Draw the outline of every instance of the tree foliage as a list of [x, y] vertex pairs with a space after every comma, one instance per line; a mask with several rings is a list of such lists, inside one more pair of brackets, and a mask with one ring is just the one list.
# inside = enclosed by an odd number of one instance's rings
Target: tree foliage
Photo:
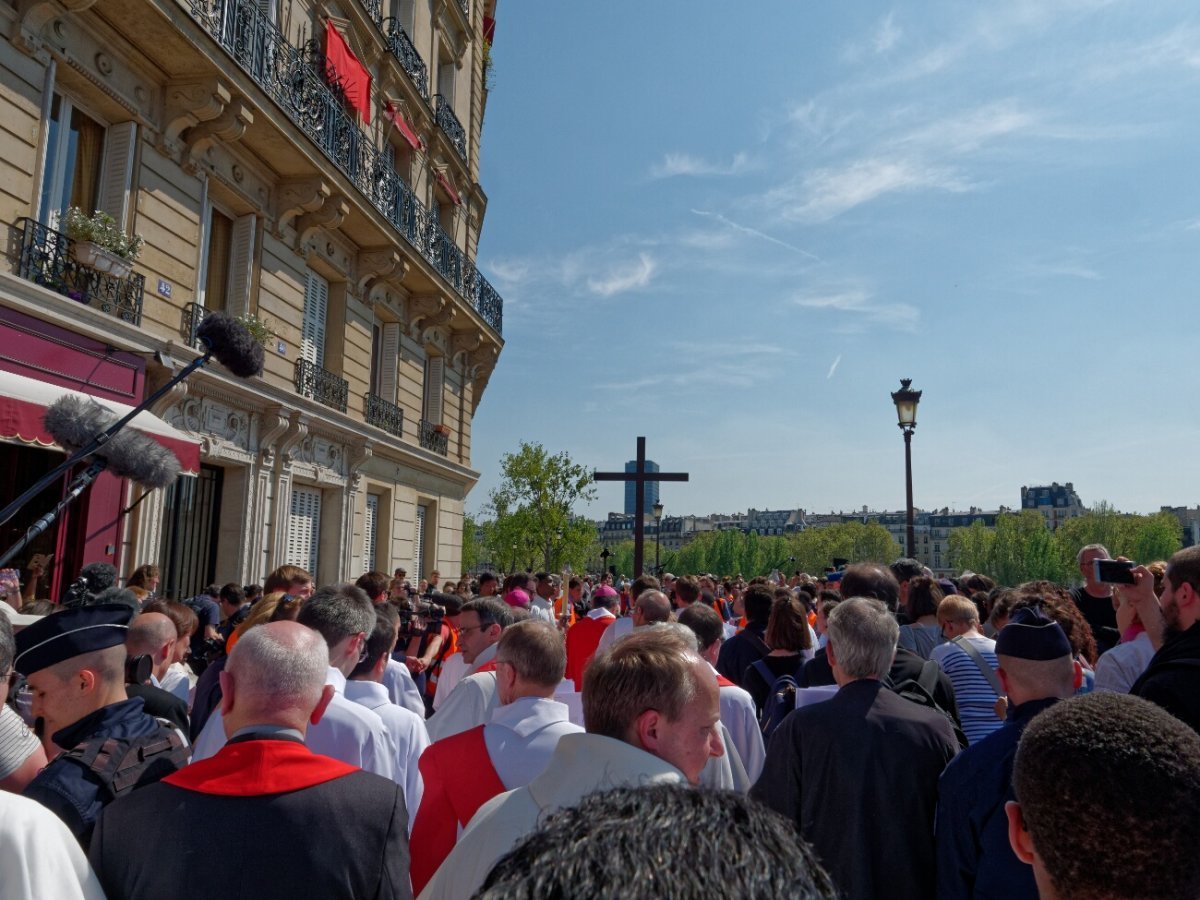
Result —
[[501, 458], [502, 482], [490, 495], [484, 513], [490, 519], [482, 524], [484, 548], [492, 563], [501, 568], [540, 568], [555, 570], [567, 565], [583, 568], [596, 541], [595, 529], [588, 521], [571, 517], [575, 502], [590, 500], [595, 496], [591, 473], [576, 463], [564, 452], [552, 455], [541, 444], [522, 442], [517, 451]]

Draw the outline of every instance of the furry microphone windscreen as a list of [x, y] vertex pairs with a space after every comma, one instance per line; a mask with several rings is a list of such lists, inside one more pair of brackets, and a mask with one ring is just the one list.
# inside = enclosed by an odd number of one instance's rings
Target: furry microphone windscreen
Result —
[[246, 378], [261, 374], [264, 364], [264, 349], [243, 325], [226, 313], [218, 311], [207, 314], [197, 329], [197, 337], [206, 345], [221, 364], [236, 376]]
[[84, 566], [80, 571], [80, 576], [86, 582], [89, 593], [97, 594], [110, 588], [115, 584], [117, 572], [114, 566], [108, 563], [96, 562]]
[[[125, 428], [113, 435], [92, 455], [105, 461], [107, 470], [120, 477], [126, 477], [146, 487], [157, 488], [169, 486], [178, 478], [180, 470], [178, 459], [170, 450], [143, 434], [131, 428]], [[111, 411], [92, 401], [72, 396], [64, 396], [48, 407], [43, 420], [45, 427], [59, 444], [69, 453], [87, 445], [117, 419]]]

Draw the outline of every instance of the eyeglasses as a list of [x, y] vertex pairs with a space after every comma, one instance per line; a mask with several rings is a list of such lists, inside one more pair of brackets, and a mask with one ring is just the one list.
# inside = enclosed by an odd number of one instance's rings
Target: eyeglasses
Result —
[[0, 682], [5, 683], [10, 690], [14, 688], [21, 677], [19, 671], [12, 669], [7, 673], [0, 677]]
[[483, 630], [486, 626], [478, 625], [480, 626], [472, 626], [460, 627], [458, 630], [460, 635], [461, 635], [474, 630]]

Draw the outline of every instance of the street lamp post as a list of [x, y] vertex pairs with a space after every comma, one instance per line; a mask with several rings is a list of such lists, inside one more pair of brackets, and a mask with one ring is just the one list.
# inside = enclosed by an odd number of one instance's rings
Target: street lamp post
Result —
[[515, 573], [516, 569], [516, 565], [518, 549], [518, 545], [514, 542], [512, 545], [512, 563], [510, 567], [510, 574]]
[[655, 575], [660, 574], [660, 561], [659, 557], [660, 551], [660, 540], [661, 524], [663, 513], [663, 506], [661, 502], [656, 502], [652, 508], [656, 528], [655, 533]]
[[907, 523], [907, 556], [915, 559], [915, 538], [911, 451], [911, 438], [916, 425], [917, 408], [923, 392], [911, 390], [911, 379], [901, 379], [901, 389], [891, 394], [897, 413], [899, 426], [903, 432], [905, 444]]
[[561, 547], [564, 533], [562, 528], [557, 528], [555, 532], [555, 547], [553, 563], [553, 567], [556, 569], [560, 566], [561, 551]]

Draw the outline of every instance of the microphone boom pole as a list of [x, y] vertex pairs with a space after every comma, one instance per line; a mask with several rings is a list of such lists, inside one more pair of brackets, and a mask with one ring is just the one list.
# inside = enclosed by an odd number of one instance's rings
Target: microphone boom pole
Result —
[[65, 495], [52, 510], [41, 517], [30, 526], [23, 537], [0, 557], [0, 569], [4, 566], [30, 543], [47, 530], [54, 522], [64, 509], [84, 492], [106, 467], [102, 460], [95, 460], [73, 480]]

